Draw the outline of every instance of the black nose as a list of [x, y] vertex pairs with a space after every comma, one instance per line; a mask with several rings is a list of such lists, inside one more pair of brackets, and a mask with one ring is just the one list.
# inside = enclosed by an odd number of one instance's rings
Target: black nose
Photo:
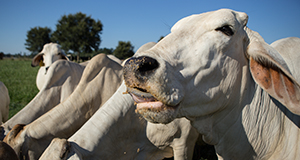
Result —
[[124, 70], [123, 68], [124, 74], [128, 74], [126, 73], [131, 72], [136, 76], [136, 78], [140, 79], [140, 78], [144, 79], [152, 73], [159, 67], [159, 63], [154, 59], [150, 57], [144, 56], [140, 56], [142, 57], [134, 57], [127, 60], [124, 66]]

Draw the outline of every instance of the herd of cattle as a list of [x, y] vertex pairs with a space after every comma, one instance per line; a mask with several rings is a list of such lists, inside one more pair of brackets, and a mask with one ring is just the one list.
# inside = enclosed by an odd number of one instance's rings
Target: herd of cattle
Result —
[[96, 159], [160, 159], [172, 157], [176, 160], [192, 159], [196, 142], [200, 140], [214, 146], [217, 159], [300, 159], [300, 140], [300, 71], [300, 39], [295, 37], [278, 40], [270, 45], [266, 43], [260, 35], [246, 27], [248, 19], [247, 14], [227, 9], [219, 10], [190, 16], [182, 19], [173, 26], [170, 34], [157, 43], [151, 42], [144, 45], [129, 59], [123, 62], [112, 56], [99, 54], [87, 62], [79, 64], [69, 61], [57, 43], [46, 44], [43, 49], [32, 61], [32, 66], [41, 66], [37, 75], [36, 82], [39, 92], [21, 111], [8, 120], [8, 111], [9, 99], [8, 92], [4, 84], [0, 82], [0, 117], [3, 122], [1, 126], [0, 158], [9, 159], [89, 160]]

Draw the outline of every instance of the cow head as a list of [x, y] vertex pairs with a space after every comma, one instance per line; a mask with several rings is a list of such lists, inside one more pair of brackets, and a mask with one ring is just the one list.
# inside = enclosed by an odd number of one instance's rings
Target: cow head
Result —
[[57, 43], [47, 43], [49, 44], [45, 44], [42, 51], [35, 56], [32, 61], [31, 66], [34, 67], [40, 65], [38, 66], [43, 66], [48, 67], [54, 62], [57, 60], [62, 59], [69, 60], [68, 58], [61, 48]]
[[[271, 79], [272, 76], [262, 75], [257, 75], [264, 69], [272, 68], [280, 75], [284, 75], [289, 81], [290, 89], [296, 87], [288, 97], [299, 90], [298, 84], [294, 85], [294, 81], [280, 55], [266, 43], [256, 32], [252, 31], [246, 27], [248, 18], [247, 14], [226, 9], [222, 9], [216, 11], [190, 16], [179, 21], [172, 28], [171, 33], [149, 50], [135, 54], [131, 59], [127, 60], [124, 66], [124, 79], [129, 92], [137, 103], [137, 112], [144, 116], [149, 122], [168, 123], [178, 117], [184, 116], [191, 119], [212, 114], [232, 106], [240, 105], [247, 92], [254, 88], [248, 88], [254, 83], [253, 79], [260, 85], [265, 85], [261, 88], [269, 88], [271, 95], [280, 92], [284, 88], [271, 89], [270, 84], [264, 84], [264, 77]], [[293, 104], [299, 104], [299, 97], [295, 97]], [[251, 77], [250, 70], [257, 76]], [[281, 103], [286, 104], [284, 98]]]

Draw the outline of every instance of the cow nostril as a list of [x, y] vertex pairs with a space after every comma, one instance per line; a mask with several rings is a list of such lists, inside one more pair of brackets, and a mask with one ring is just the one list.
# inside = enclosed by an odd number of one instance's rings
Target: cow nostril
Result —
[[154, 59], [149, 57], [141, 57], [140, 63], [138, 63], [138, 66], [137, 71], [142, 74], [147, 74], [145, 73], [153, 72], [156, 68], [160, 67], [159, 66], [158, 62]]
[[150, 75], [155, 72], [155, 70], [159, 67], [159, 63], [154, 59], [150, 57], [144, 56], [140, 56], [142, 57], [135, 57], [131, 58], [125, 62], [123, 70], [124, 76], [124, 78], [131, 81], [135, 79], [136, 78], [141, 81], [142, 80], [147, 80]]

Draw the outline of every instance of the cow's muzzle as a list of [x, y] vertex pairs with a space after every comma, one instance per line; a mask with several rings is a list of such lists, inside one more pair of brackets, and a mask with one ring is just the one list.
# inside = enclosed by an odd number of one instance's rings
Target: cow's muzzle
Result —
[[159, 66], [159, 63], [154, 59], [150, 57], [144, 56], [140, 56], [142, 57], [135, 57], [128, 59], [125, 63], [124, 68], [123, 66], [124, 79], [127, 86], [133, 88], [138, 88], [142, 90], [146, 90], [145, 87], [145, 83], [148, 81], [149, 77], [153, 75], [155, 71]]

